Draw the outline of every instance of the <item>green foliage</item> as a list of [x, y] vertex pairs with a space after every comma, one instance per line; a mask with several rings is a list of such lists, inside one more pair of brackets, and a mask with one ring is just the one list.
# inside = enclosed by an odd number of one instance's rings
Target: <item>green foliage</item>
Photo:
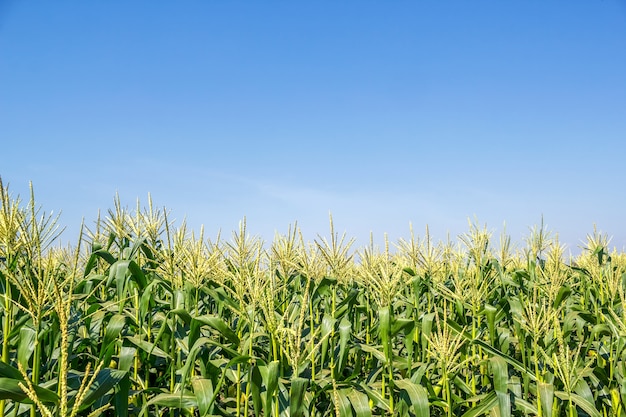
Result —
[[296, 227], [268, 244], [248, 235], [245, 220], [229, 242], [208, 240], [168, 221], [168, 211], [149, 208], [130, 212], [116, 200], [107, 217], [81, 235], [81, 246], [65, 249], [52, 247], [56, 220], [40, 214], [32, 200], [24, 207], [0, 182], [0, 306], [2, 354], [0, 362], [0, 414], [18, 416], [153, 416], [356, 416], [387, 415], [410, 416], [626, 416], [626, 255], [608, 249], [608, 239], [596, 231], [588, 237], [587, 249], [575, 259], [564, 259], [564, 248], [543, 225], [532, 230], [524, 248], [515, 250], [505, 235], [494, 249], [489, 231], [473, 224], [457, 243], [433, 243], [427, 231], [423, 240], [414, 235], [380, 251], [374, 247], [351, 251], [352, 241], [338, 236], [331, 221], [330, 237], [306, 244]]

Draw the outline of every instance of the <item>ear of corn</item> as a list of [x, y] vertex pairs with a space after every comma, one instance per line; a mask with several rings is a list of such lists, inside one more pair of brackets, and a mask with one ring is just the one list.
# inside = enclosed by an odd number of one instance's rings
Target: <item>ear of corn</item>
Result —
[[457, 242], [434, 243], [427, 231], [422, 239], [410, 231], [410, 239], [361, 249], [336, 232], [331, 218], [330, 236], [305, 243], [296, 225], [267, 244], [248, 234], [245, 219], [230, 240], [207, 239], [202, 228], [198, 234], [170, 221], [168, 211], [138, 204], [134, 212], [122, 206], [117, 196], [107, 216], [81, 234], [77, 248], [55, 248], [56, 218], [41, 213], [32, 194], [26, 206], [0, 182], [0, 305], [2, 356], [0, 360], [0, 415], [26, 416], [147, 415], [311, 416], [431, 415], [436, 416], [626, 416], [626, 255], [609, 248], [609, 238], [595, 230], [588, 236], [585, 250], [574, 259], [566, 259], [564, 245], [542, 224], [531, 231], [524, 247], [516, 248], [505, 234], [494, 247], [490, 230], [473, 222]]

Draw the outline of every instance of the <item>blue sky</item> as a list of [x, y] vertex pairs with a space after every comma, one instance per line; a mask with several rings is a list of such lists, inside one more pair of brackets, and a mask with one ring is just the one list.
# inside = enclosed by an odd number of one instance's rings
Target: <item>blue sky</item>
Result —
[[89, 226], [99, 210], [111, 209], [116, 191], [129, 208], [150, 193], [156, 205], [167, 207], [179, 221], [185, 217], [194, 230], [204, 223], [207, 234], [230, 233], [246, 215], [249, 231], [268, 240], [297, 220], [308, 240], [328, 233], [328, 212], [332, 212], [337, 230], [357, 238], [357, 245], [366, 245], [371, 231], [379, 242], [386, 231], [392, 241], [409, 235], [409, 222], [421, 236], [427, 223], [437, 240], [466, 232], [469, 217], [499, 234], [504, 223], [517, 243], [542, 219], [573, 251], [594, 226], [613, 237], [612, 246], [626, 248], [626, 167], [626, 3], [620, 0], [514, 1], [343, 1], [303, 2], [271, 1], [210, 1], [4, 2], [0, 9], [0, 175], [14, 193], [27, 197], [28, 182], [33, 181], [37, 199], [46, 211], [61, 211], [68, 240], [84, 218]]

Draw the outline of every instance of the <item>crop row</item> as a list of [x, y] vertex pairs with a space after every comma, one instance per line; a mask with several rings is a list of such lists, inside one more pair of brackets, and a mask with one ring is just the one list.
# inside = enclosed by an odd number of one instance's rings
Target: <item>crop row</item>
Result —
[[0, 183], [0, 305], [2, 356], [0, 360], [0, 415], [87, 416], [210, 415], [263, 416], [366, 416], [377, 415], [452, 416], [626, 416], [626, 317], [626, 255], [608, 249], [608, 238], [595, 232], [587, 237], [587, 248], [576, 259], [566, 259], [564, 246], [542, 225], [532, 230], [523, 248], [514, 248], [506, 235], [496, 240], [486, 228], [473, 224], [456, 242], [434, 243], [428, 234], [384, 245], [356, 248], [331, 225], [329, 237], [305, 243], [296, 226], [267, 244], [247, 233], [245, 220], [229, 239], [211, 239], [170, 222], [167, 211], [152, 207], [129, 210], [116, 201], [105, 217], [82, 229], [80, 244], [66, 249], [54, 246], [56, 219], [41, 212], [32, 198], [24, 205]]

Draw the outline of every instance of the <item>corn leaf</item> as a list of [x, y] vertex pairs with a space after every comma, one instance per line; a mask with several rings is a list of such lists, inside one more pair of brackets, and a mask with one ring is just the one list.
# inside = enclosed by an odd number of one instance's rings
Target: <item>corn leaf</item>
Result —
[[[0, 378], [0, 400], [4, 400], [9, 399], [17, 402], [32, 403], [32, 402], [18, 384], [21, 383], [26, 386], [25, 380], [2, 377]], [[54, 392], [40, 386], [34, 385], [33, 387], [39, 400], [44, 403], [59, 403], [59, 396]]]

